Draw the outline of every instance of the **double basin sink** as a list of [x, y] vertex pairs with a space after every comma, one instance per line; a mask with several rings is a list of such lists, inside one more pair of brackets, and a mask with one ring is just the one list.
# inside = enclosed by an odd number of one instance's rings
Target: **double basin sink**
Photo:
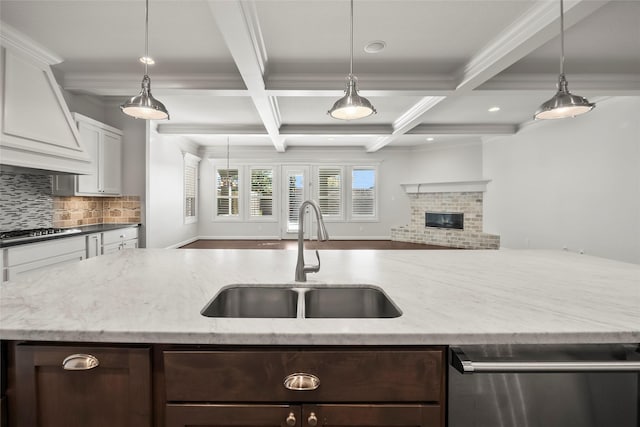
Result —
[[392, 318], [401, 316], [401, 311], [380, 288], [370, 285], [353, 285], [310, 287], [267, 285], [231, 285], [222, 289], [202, 310], [201, 315], [209, 317], [238, 318]]

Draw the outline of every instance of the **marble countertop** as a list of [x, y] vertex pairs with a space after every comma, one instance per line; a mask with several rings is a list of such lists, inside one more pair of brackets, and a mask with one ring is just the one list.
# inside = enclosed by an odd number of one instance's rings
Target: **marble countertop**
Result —
[[231, 284], [286, 284], [292, 286], [297, 252], [285, 250], [205, 250], [131, 249], [28, 275], [20, 282], [8, 282], [0, 285], [0, 339], [97, 342], [316, 345], [390, 345], [538, 343], [640, 343], [640, 265], [631, 264], [559, 251], [515, 250], [481, 251], [448, 250], [410, 251], [320, 251], [322, 267], [318, 274], [309, 274], [308, 286], [368, 284], [381, 286], [402, 311], [402, 317], [386, 319], [249, 319], [205, 318], [199, 312], [222, 287]]

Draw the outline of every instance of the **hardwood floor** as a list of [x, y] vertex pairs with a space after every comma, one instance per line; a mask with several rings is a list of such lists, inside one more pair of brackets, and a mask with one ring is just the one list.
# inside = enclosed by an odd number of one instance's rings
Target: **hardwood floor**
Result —
[[[330, 240], [326, 242], [305, 241], [305, 249], [341, 250], [372, 249], [375, 250], [422, 250], [445, 249], [454, 249], [441, 246], [384, 240]], [[181, 247], [181, 249], [272, 249], [297, 250], [297, 240], [199, 240]]]

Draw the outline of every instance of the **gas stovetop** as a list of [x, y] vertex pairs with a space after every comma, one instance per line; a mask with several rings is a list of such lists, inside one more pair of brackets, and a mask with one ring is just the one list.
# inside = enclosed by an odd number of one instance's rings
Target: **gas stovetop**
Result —
[[4, 231], [0, 232], [0, 241], [5, 242], [36, 240], [48, 236], [78, 233], [82, 231], [80, 229], [58, 228], [39, 228], [37, 229]]

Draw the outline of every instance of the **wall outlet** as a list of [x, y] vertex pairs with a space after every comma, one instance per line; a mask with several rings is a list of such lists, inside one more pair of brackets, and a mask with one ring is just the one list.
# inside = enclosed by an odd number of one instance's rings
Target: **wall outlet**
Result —
[[579, 252], [579, 254], [584, 254], [585, 250], [584, 252], [584, 249], [580, 249]]

